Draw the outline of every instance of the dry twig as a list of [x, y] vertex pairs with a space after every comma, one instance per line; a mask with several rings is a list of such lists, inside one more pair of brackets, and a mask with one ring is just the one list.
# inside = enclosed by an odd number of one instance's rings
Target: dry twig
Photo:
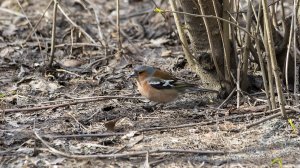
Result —
[[56, 41], [55, 39], [57, 38], [55, 38], [56, 32], [56, 23], [57, 11], [58, 1], [56, 0], [54, 0], [53, 15], [52, 27], [51, 38], [51, 44], [50, 59], [48, 66], [51, 67], [54, 60], [55, 45]]
[[[272, 115], [266, 117], [260, 120], [250, 124], [246, 125], [247, 130], [248, 129], [252, 127], [260, 124], [267, 121], [277, 117], [280, 116], [281, 116], [282, 112], [280, 112], [282, 111], [278, 112]], [[287, 114], [290, 113], [296, 112], [300, 113], [300, 109], [299, 109], [295, 107], [289, 106], [285, 106], [285, 109]], [[276, 109], [279, 110], [281, 109]]]
[[34, 132], [35, 136], [49, 149], [49, 152], [55, 155], [64, 156], [64, 157], [80, 159], [95, 158], [122, 158], [127, 157], [144, 155], [148, 153], [150, 154], [161, 153], [189, 153], [201, 155], [224, 155], [230, 153], [238, 153], [234, 151], [233, 152], [219, 151], [210, 151], [198, 150], [194, 150], [174, 149], [159, 149], [147, 151], [138, 151], [129, 153], [113, 154], [108, 154], [88, 155], [74, 155], [70, 154], [57, 150], [49, 145], [45, 140], [41, 138], [35, 130]]
[[[108, 99], [143, 99], [143, 97], [137, 97], [119, 96], [97, 96], [97, 98], [91, 98], [93, 99], [88, 98], [85, 100], [72, 102], [60, 104], [51, 105], [47, 105], [39, 107], [24, 108], [6, 109], [2, 109], [0, 112], [6, 113], [17, 112], [29, 112], [36, 111], [40, 110], [51, 109], [68, 106], [71, 105], [76, 105], [76, 104], [92, 102], [105, 100]], [[66, 101], [70, 101], [72, 100], [68, 100]]]
[[282, 87], [281, 82], [279, 75], [279, 67], [278, 67], [275, 55], [274, 43], [272, 33], [269, 16], [267, 2], [268, 1], [264, 0], [262, 1], [263, 7], [263, 13], [265, 26], [266, 30], [267, 42], [269, 53], [269, 55], [271, 62], [273, 74], [275, 78], [276, 87], [278, 95], [279, 103], [283, 117], [286, 118], [285, 105], [285, 99], [283, 95]]

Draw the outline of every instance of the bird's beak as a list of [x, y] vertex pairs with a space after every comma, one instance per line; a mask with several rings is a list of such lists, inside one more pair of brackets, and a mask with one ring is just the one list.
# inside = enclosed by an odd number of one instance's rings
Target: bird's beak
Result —
[[135, 70], [134, 72], [130, 74], [128, 78], [134, 78], [138, 77], [138, 74]]

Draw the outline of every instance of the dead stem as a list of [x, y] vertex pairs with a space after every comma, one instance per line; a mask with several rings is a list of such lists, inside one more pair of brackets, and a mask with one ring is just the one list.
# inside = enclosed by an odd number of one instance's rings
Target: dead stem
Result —
[[53, 15], [52, 27], [51, 38], [51, 44], [50, 59], [48, 66], [51, 67], [54, 60], [55, 45], [56, 41], [55, 39], [57, 38], [55, 38], [56, 32], [56, 25], [57, 9], [58, 4], [57, 0], [54, 0]]

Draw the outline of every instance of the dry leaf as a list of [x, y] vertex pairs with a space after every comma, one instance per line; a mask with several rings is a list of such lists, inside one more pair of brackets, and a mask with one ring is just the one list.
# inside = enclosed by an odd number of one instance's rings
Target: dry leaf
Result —
[[170, 50], [164, 50], [163, 52], [162, 50], [161, 56], [163, 57], [167, 57], [171, 56], [172, 51]]
[[129, 133], [121, 137], [121, 139], [128, 139], [134, 136], [138, 131], [130, 131]]
[[57, 83], [48, 81], [41, 79], [36, 79], [38, 80], [31, 81], [29, 84], [32, 90], [36, 91], [47, 92], [53, 93], [54, 92], [61, 87]]
[[159, 38], [150, 40], [150, 41], [153, 45], [158, 47], [165, 43], [169, 42], [170, 40], [163, 37], [161, 38]]
[[64, 59], [60, 61], [60, 63], [63, 67], [72, 68], [78, 67], [82, 65], [84, 62], [79, 60], [71, 59]]
[[108, 122], [104, 123], [105, 129], [106, 127], [107, 131], [114, 132], [115, 131], [115, 127], [116, 123], [119, 119], [113, 119], [115, 120], [106, 121]]

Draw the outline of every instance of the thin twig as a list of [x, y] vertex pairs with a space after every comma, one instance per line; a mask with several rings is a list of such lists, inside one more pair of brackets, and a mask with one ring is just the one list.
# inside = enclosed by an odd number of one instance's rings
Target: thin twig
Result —
[[121, 40], [120, 27], [120, 15], [119, 17], [120, 13], [120, 0], [116, 0], [116, 8], [117, 12], [116, 23], [117, 34], [118, 42], [118, 51], [116, 55], [118, 60], [122, 55], [122, 44]]
[[[54, 139], [61, 138], [75, 138], [92, 137], [100, 137], [117, 136], [122, 136], [127, 134], [129, 133], [102, 133], [100, 134], [86, 134], [68, 135], [46, 135], [42, 137], [45, 137]], [[158, 127], [143, 128], [136, 131], [134, 132], [138, 133], [152, 131], [164, 130], [173, 129], [183, 128], [196, 126], [205, 125], [212, 123], [216, 122], [215, 121], [212, 121], [208, 122], [194, 123], [178, 125], [174, 126]]]
[[0, 6], [0, 11], [15, 15], [20, 17], [24, 17], [25, 19], [26, 15], [23, 14], [18, 12], [14, 11], [13, 10], [1, 7]]
[[43, 137], [51, 139], [67, 138], [80, 138], [91, 137], [95, 137], [99, 138], [103, 137], [118, 136], [122, 136], [128, 134], [126, 133], [103, 133], [99, 134], [81, 134], [65, 135], [43, 135]]
[[[202, 155], [211, 155], [209, 154], [215, 155], [219, 155], [219, 154], [221, 155], [229, 153], [225, 151], [206, 151], [196, 150], [192, 150], [176, 149], [161, 149], [157, 151], [160, 152], [166, 152], [175, 153], [173, 152], [178, 153], [192, 153]], [[232, 153], [237, 153], [235, 152], [229, 152]]]
[[56, 25], [57, 9], [58, 4], [57, 0], [54, 0], [53, 15], [52, 27], [51, 38], [51, 44], [50, 59], [48, 66], [51, 67], [52, 67], [52, 64], [54, 60], [55, 45], [56, 41], [55, 42], [56, 36], [55, 38], [56, 32]]
[[41, 15], [38, 21], [34, 27], [27, 36], [25, 40], [26, 43], [27, 41], [32, 34], [33, 33], [37, 30], [36, 29], [40, 23], [45, 14], [53, 2], [53, 0], [51, 0], [46, 8], [43, 13], [42, 16]]
[[212, 15], [201, 15], [189, 13], [177, 11], [171, 10], [173, 11], [168, 10], [164, 10], [164, 12], [168, 12], [180, 14], [184, 14], [196, 17], [211, 18], [220, 20], [228, 23], [238, 28], [248, 34], [250, 37], [255, 38], [253, 35], [244, 28], [238, 25], [238, 24], [228, 20], [224, 19], [223, 18]]
[[247, 130], [248, 129], [252, 127], [260, 124], [267, 121], [277, 117], [280, 116], [281, 116], [281, 112], [278, 112], [274, 114], [266, 117], [260, 120], [250, 124], [246, 125]]
[[101, 48], [102, 46], [98, 44], [90, 43], [63, 43], [65, 44], [61, 44], [55, 45], [55, 48], [63, 48], [67, 46], [72, 46], [72, 47], [76, 46], [80, 47], [85, 46], [97, 47]]
[[[34, 29], [29, 19], [25, 14], [25, 11], [21, 4], [19, 0], [17, 0], [17, 2], [20, 8], [21, 8], [22, 14], [23, 12], [26, 19], [27, 20], [29, 25], [32, 30]], [[42, 52], [42, 49], [40, 41], [36, 33], [34, 33], [35, 35], [36, 40], [37, 40], [40, 52], [42, 56], [44, 56]]]
[[6, 113], [17, 112], [30, 112], [35, 111], [48, 109], [52, 109], [62, 107], [84, 103], [99, 101], [101, 101], [107, 99], [144, 99], [141, 97], [137, 97], [119, 96], [99, 96], [99, 98], [95, 99], [91, 99], [80, 101], [65, 103], [63, 104], [49, 105], [38, 107], [26, 108], [4, 109], [0, 110], [0, 112]]
[[143, 15], [150, 14], [150, 13], [154, 13], [153, 8], [151, 8], [149, 9], [135, 13], [129, 14], [130, 15], [120, 17], [121, 20], [126, 20], [131, 18], [136, 17]]
[[[246, 128], [249, 129], [249, 128], [260, 124], [267, 121], [279, 116], [281, 116], [282, 112], [280, 112], [282, 111], [278, 112], [272, 115], [268, 116], [267, 117], [253, 123], [246, 125]], [[289, 106], [285, 106], [286, 111], [287, 115], [289, 113], [297, 112], [300, 113], [300, 109], [299, 109], [295, 107]]]
[[267, 5], [267, 1], [265, 0], [262, 1], [263, 7], [263, 12], [265, 27], [266, 29], [267, 43], [269, 51], [269, 54], [271, 62], [273, 74], [275, 78], [276, 87], [278, 95], [279, 106], [280, 106], [283, 117], [286, 118], [285, 105], [285, 98], [284, 98], [282, 89], [281, 80], [279, 76], [279, 68], [277, 64], [274, 47], [274, 43], [273, 38], [271, 26], [269, 18], [268, 8]]
[[[218, 19], [218, 23], [220, 31], [223, 31], [220, 33], [224, 49], [224, 72], [225, 70], [224, 75], [226, 81], [229, 81], [230, 85], [230, 89], [233, 84], [233, 78], [231, 78], [231, 70], [232, 66], [231, 59], [232, 56], [236, 56], [235, 54], [231, 55], [232, 49], [232, 45], [230, 37], [231, 33], [230, 26], [230, 24], [224, 22], [222, 25]], [[233, 2], [231, 1], [224, 1], [223, 5], [223, 9], [222, 16], [224, 19], [230, 20], [230, 17], [228, 13], [232, 12], [233, 6]], [[216, 0], [213, 0], [214, 8], [216, 17], [217, 16], [219, 16], [217, 11]]]
[[[154, 0], [151, 0], [155, 7], [155, 8], [159, 8], [159, 7]], [[163, 12], [160, 13], [164, 19], [165, 22], [167, 22], [166, 16], [165, 16]], [[152, 11], [153, 11], [153, 10], [152, 9]]]
[[80, 127], [84, 129], [86, 131], [88, 131], [88, 127], [87, 129], [81, 122], [77, 120], [75, 116], [70, 112], [66, 113], [70, 116], [71, 116], [71, 119], [72, 117], [79, 126], [80, 124]]
[[[195, 72], [199, 72], [199, 68], [197, 63], [193, 57], [193, 56], [189, 50], [188, 46], [188, 42], [186, 36], [182, 27], [180, 23], [180, 19], [177, 13], [175, 13], [173, 14], [175, 22], [178, 32], [179, 38], [182, 44], [185, 57], [188, 63]], [[169, 0], [170, 6], [171, 4], [171, 8], [174, 12], [177, 8], [176, 4], [173, 0]], [[199, 75], [201, 76], [200, 73]]]
[[[17, 106], [20, 108], [23, 107], [35, 106], [46, 105], [55, 104], [61, 102], [61, 103], [64, 102], [68, 101], [68, 102], [72, 101], [70, 102], [81, 100], [91, 99], [108, 98], [113, 97], [111, 96], [100, 96], [84, 97], [74, 97], [68, 94], [64, 94], [65, 97], [69, 97], [68, 98], [59, 100], [48, 101], [40, 102], [33, 104], [25, 104]], [[125, 95], [120, 95], [125, 98], [126, 97], [133, 97], [140, 96], [140, 94], [123, 94]], [[139, 97], [142, 99], [143, 99], [143, 97]]]
[[56, 69], [57, 72], [64, 72], [70, 74], [71, 74], [77, 77], [81, 77], [79, 74], [72, 72], [69, 71], [64, 69]]
[[[124, 36], [127, 40], [133, 47], [138, 53], [138, 54], [142, 54], [142, 51], [137, 47], [136, 46], [132, 41], [129, 36], [125, 33], [126, 32], [122, 30], [124, 29], [120, 29], [120, 34], [121, 32], [122, 36]], [[109, 22], [114, 26], [116, 27], [116, 24], [113, 19], [112, 19], [104, 12], [100, 10], [100, 13], [106, 18], [108, 18]]]
[[[255, 37], [255, 43], [258, 57], [261, 70], [263, 79], [264, 87], [266, 96], [269, 109], [272, 109], [272, 106], [269, 91], [270, 91], [268, 85], [269, 87], [268, 83], [264, 61], [261, 52], [262, 54], [261, 50], [258, 37], [258, 34], [260, 26], [261, 11], [261, 7], [262, 5], [263, 4], [259, 3], [259, 11], [258, 16], [257, 16], [255, 11], [253, 11], [254, 14], [257, 19], [257, 23], [256, 27], [255, 34], [257, 37], [256, 39]], [[253, 7], [253, 3], [251, 3], [252, 8]], [[254, 10], [254, 8], [251, 9]]]
[[[107, 51], [108, 45], [106, 40], [104, 40], [104, 36], [101, 28], [101, 24], [99, 19], [98, 14], [99, 9], [97, 7], [97, 12], [96, 10], [93, 6], [92, 9], [94, 13], [97, 24], [98, 31], [98, 35], [100, 40], [100, 44], [104, 47], [105, 55], [106, 57], [107, 55]], [[91, 3], [90, 1], [89, 3]]]
[[215, 122], [216, 121], [211, 121], [207, 122], [195, 123], [185, 124], [173, 126], [160, 127], [144, 128], [137, 130], [139, 132], [145, 132], [152, 131], [161, 130], [174, 129], [183, 128], [197, 126], [211, 124]]
[[[297, 56], [300, 56], [298, 55], [297, 54], [297, 41], [296, 36], [297, 28], [299, 31], [299, 27], [297, 24], [296, 18], [298, 21], [298, 25], [299, 25], [300, 21], [300, 16], [299, 7], [300, 3], [299, 0], [294, 0], [293, 16], [295, 17], [294, 21], [290, 24], [293, 24], [294, 33], [293, 38], [293, 47], [294, 65], [294, 95], [298, 93], [299, 91], [299, 64], [297, 64]], [[294, 100], [293, 104], [295, 105], [299, 104], [299, 98], [298, 96], [294, 96]], [[297, 35], [299, 39], [299, 34], [298, 35]], [[298, 16], [297, 14], [298, 11]], [[299, 32], [298, 30], [298, 34]]]
[[228, 96], [218, 107], [218, 109], [221, 109], [225, 103], [227, 103], [236, 91], [237, 90], [236, 87], [235, 87]]
[[[236, 115], [228, 117], [218, 119], [218, 120], [206, 122], [196, 123], [185, 124], [173, 126], [157, 127], [143, 128], [132, 132], [135, 132], [135, 134], [152, 131], [165, 130], [175, 129], [191, 127], [205, 125], [212, 124], [218, 122], [222, 122], [226, 120], [234, 119], [242, 117], [246, 117], [244, 116], [249, 114], [245, 114], [241, 115]], [[99, 137], [118, 136], [122, 136], [127, 134], [129, 133], [102, 133], [100, 134], [85, 134], [67, 135], [45, 135], [42, 137], [51, 138], [49, 139], [67, 138], [75, 138], [94, 137]], [[261, 114], [256, 114], [259, 115], [263, 115]]]
[[241, 79], [240, 81], [241, 75], [241, 63], [242, 65], [241, 60], [242, 59], [238, 58], [238, 62], [237, 73], [236, 90], [237, 94], [237, 103], [236, 107], [239, 108], [240, 104], [240, 96], [241, 98], [240, 93], [241, 93], [240, 90], [241, 90], [240, 87], [241, 81], [240, 83]]
[[45, 140], [41, 138], [35, 130], [34, 132], [35, 136], [49, 149], [49, 152], [55, 155], [64, 156], [64, 157], [80, 159], [95, 158], [120, 158], [133, 156], [137, 156], [144, 155], [148, 153], [150, 154], [161, 153], [190, 153], [202, 155], [224, 155], [230, 153], [239, 153], [235, 151], [230, 152], [224, 151], [210, 151], [198, 150], [194, 150], [174, 149], [160, 149], [145, 151], [138, 151], [129, 153], [113, 154], [108, 154], [88, 155], [74, 155], [70, 154], [57, 150], [49, 145]]
[[78, 25], [72, 20], [70, 18], [65, 12], [60, 5], [61, 4], [58, 4], [58, 8], [66, 18], [69, 22], [70, 23], [81, 32], [93, 43], [96, 43], [94, 39], [82, 28]]
[[[250, 52], [250, 48], [249, 50], [251, 44], [251, 40], [249, 34], [246, 34], [245, 41], [242, 43], [244, 44], [243, 49], [241, 69], [241, 77], [240, 84], [242, 88], [243, 89], [247, 89], [248, 85], [249, 85], [248, 82], [248, 62]], [[251, 31], [252, 21], [252, 14], [251, 1], [248, 1], [248, 8], [246, 20], [246, 30], [250, 32]]]
[[[205, 26], [208, 39], [211, 52], [211, 57], [215, 66], [214, 66], [218, 76], [221, 80], [224, 80], [225, 78], [223, 74], [220, 69], [217, 58], [218, 58], [218, 53], [214, 51], [217, 51], [217, 47], [213, 44], [215, 43], [213, 40], [213, 34], [212, 29], [211, 22], [208, 21], [206, 17], [203, 17], [203, 21]], [[203, 3], [207, 3], [198, 0], [198, 3], [200, 7], [200, 12], [203, 14], [207, 14], [204, 12], [207, 12], [204, 7]], [[215, 17], [217, 17], [216, 15]]]
[[289, 106], [285, 106], [286, 109], [296, 111], [294, 112], [299, 112], [300, 114], [300, 109], [296, 108], [296, 107], [300, 106], [299, 105], [295, 107]]
[[[289, 87], [288, 72], [289, 65], [290, 55], [290, 51], [292, 42], [292, 38], [294, 33], [294, 25], [293, 23], [295, 19], [295, 15], [292, 15], [292, 19], [290, 27], [290, 31], [289, 36], [287, 49], [286, 56], [285, 61], [286, 59], [285, 68], [285, 80], [286, 88], [288, 92], [288, 95], [289, 93]], [[287, 96], [291, 97], [290, 96], [290, 95]]]

